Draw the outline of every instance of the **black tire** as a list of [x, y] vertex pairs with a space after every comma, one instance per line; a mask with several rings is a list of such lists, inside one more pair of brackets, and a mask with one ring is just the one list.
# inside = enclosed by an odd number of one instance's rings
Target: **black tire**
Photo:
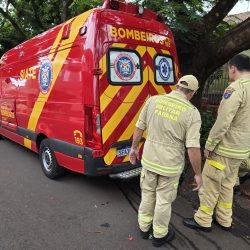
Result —
[[66, 171], [67, 170], [59, 165], [58, 165], [51, 143], [50, 144], [49, 139], [45, 138], [41, 143], [39, 150], [39, 157], [42, 168], [43, 171], [46, 176], [51, 179], [55, 179], [61, 177], [65, 174]]
[[0, 135], [0, 140], [1, 140], [3, 136], [2, 135], [1, 133]]

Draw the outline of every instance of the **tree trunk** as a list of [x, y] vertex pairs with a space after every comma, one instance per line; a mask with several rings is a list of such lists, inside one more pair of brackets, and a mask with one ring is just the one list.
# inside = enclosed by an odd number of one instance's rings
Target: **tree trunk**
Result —
[[61, 21], [62, 23], [66, 21], [68, 18], [68, 2], [67, 0], [63, 0], [61, 6]]

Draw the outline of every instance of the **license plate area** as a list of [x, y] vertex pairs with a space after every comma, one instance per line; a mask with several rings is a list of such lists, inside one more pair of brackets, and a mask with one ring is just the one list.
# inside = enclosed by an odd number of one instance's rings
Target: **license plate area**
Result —
[[122, 157], [128, 155], [130, 151], [131, 147], [132, 146], [122, 146], [124, 147], [120, 147], [116, 149], [116, 153], [117, 157]]

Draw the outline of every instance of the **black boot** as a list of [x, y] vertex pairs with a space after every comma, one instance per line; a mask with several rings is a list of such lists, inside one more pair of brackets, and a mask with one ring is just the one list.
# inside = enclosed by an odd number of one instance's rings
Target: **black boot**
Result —
[[227, 227], [223, 226], [215, 219], [215, 221], [214, 219], [215, 224], [219, 225], [224, 231], [231, 231], [232, 227], [232, 226]]
[[198, 224], [194, 219], [195, 218], [185, 218], [187, 219], [183, 219], [183, 224], [187, 227], [194, 229], [198, 229], [205, 232], [211, 232], [211, 227], [203, 227]]
[[153, 237], [152, 242], [153, 246], [158, 247], [159, 247], [165, 243], [168, 243], [172, 241], [175, 237], [175, 233], [174, 231], [170, 229], [168, 232], [168, 234], [162, 238], [157, 238]]
[[144, 232], [140, 229], [141, 238], [144, 239], [149, 239], [149, 231], [145, 232]]

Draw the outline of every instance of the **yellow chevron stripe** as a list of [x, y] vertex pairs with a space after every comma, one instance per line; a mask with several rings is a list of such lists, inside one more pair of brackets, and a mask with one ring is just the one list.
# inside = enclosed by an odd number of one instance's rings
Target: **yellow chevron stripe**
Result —
[[167, 50], [161, 49], [163, 50], [161, 50], [163, 54], [166, 54], [171, 55], [169, 51]]
[[147, 51], [150, 55], [152, 59], [153, 58], [157, 52], [156, 51], [153, 47], [149, 47], [148, 46]]
[[157, 93], [162, 94], [162, 93], [166, 93], [166, 90], [161, 86], [163, 85], [159, 85], [155, 84], [154, 75], [154, 73], [150, 67], [149, 68], [149, 80], [152, 84], [152, 86], [156, 89]]
[[99, 81], [101, 79], [106, 72], [107, 70], [106, 59], [107, 61], [106, 56], [106, 52], [103, 57], [100, 59], [99, 63], [99, 67], [102, 68], [102, 73], [99, 77]]
[[[34, 131], [37, 125], [38, 120], [42, 112], [44, 106], [49, 97], [54, 85], [57, 78], [63, 65], [65, 60], [70, 52], [71, 48], [60, 51], [61, 52], [56, 55], [52, 64], [53, 70], [53, 77], [52, 81], [51, 86], [47, 94], [42, 94], [40, 93], [36, 102], [35, 103], [29, 119], [28, 125], [27, 129]], [[73, 43], [79, 31], [79, 27], [84, 23], [93, 10], [84, 13], [80, 15], [74, 19], [71, 19], [66, 22], [65, 25], [71, 22], [72, 22], [70, 37], [70, 38], [62, 41], [61, 46], [63, 46], [67, 44]], [[51, 60], [55, 53], [51, 53], [58, 44], [60, 42], [63, 30], [63, 26], [57, 36], [53, 44], [52, 49], [49, 54], [48, 58]], [[29, 148], [31, 148], [31, 141], [26, 139], [24, 139], [24, 145]]]
[[[135, 116], [126, 129], [123, 133], [118, 140], [119, 141], [127, 140], [129, 137], [130, 139], [134, 131], [136, 122], [143, 107], [143, 104], [141, 108], [140, 108]], [[110, 165], [114, 160], [116, 156], [116, 148], [111, 148], [107, 154], [105, 155], [104, 160], [106, 164]], [[126, 156], [123, 160], [123, 162], [129, 161], [129, 156]], [[144, 131], [143, 136], [145, 139], [146, 137], [146, 131]], [[143, 143], [140, 143], [139, 146], [140, 149]]]
[[136, 47], [136, 50], [140, 55], [142, 58], [143, 56], [146, 52], [146, 47], [144, 46], [140, 46], [140, 45]]
[[148, 70], [146, 69], [148, 68], [147, 66], [143, 72], [144, 77], [143, 78], [144, 80], [142, 84], [140, 85], [134, 86], [130, 91], [124, 100], [124, 102], [122, 103], [104, 127], [102, 131], [103, 131], [102, 136], [103, 134], [103, 143], [107, 142], [106, 141], [113, 132], [114, 130], [118, 125], [122, 119], [126, 114], [129, 110], [133, 104], [133, 103], [140, 93], [145, 86], [147, 82], [147, 74]]
[[[121, 141], [126, 140], [132, 136], [131, 132], [131, 130], [133, 134], [134, 131], [136, 122], [137, 122], [139, 115], [144, 105], [143, 104], [136, 114], [132, 120], [123, 133], [118, 140], [119, 141]], [[148, 98], [145, 100], [146, 101]]]
[[100, 112], [102, 113], [106, 108], [109, 104], [120, 89], [123, 86], [115, 86], [109, 85], [106, 89], [104, 93], [101, 95], [100, 100]]

